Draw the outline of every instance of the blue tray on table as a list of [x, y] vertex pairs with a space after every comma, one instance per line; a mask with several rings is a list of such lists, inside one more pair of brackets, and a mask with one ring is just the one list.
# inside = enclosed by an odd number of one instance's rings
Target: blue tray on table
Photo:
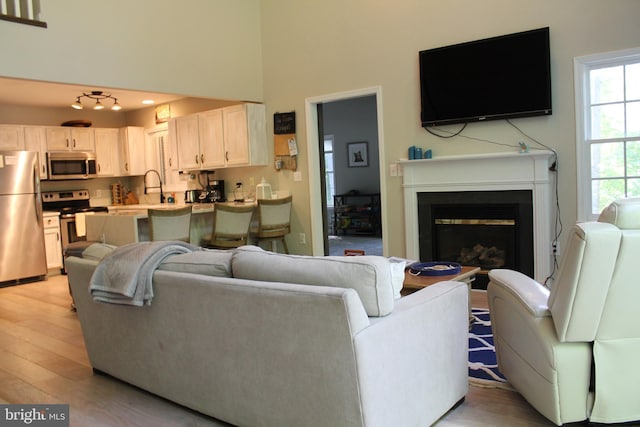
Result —
[[462, 268], [461, 264], [453, 262], [417, 262], [409, 265], [409, 270], [410, 274], [415, 275], [438, 276], [446, 276], [460, 273]]

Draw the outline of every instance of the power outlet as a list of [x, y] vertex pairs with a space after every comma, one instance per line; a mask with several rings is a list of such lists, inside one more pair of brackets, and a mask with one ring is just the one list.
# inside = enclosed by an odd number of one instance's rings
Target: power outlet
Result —
[[299, 244], [303, 244], [302, 245], [306, 244], [306, 234], [304, 233], [299, 233]]

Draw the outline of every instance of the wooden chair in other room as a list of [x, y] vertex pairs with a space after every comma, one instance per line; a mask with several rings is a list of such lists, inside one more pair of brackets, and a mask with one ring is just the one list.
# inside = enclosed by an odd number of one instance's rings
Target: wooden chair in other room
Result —
[[201, 246], [209, 248], [227, 249], [234, 248], [247, 244], [251, 221], [255, 207], [254, 205], [241, 205], [221, 204], [217, 203], [214, 207], [213, 218], [213, 228], [212, 233], [204, 236], [201, 242]]
[[167, 209], [148, 209], [149, 231], [149, 236], [151, 241], [177, 241], [190, 242], [190, 235], [192, 208], [190, 205], [183, 208]]
[[258, 199], [258, 227], [256, 237], [259, 246], [261, 242], [269, 241], [272, 245], [271, 250], [277, 252], [277, 242], [281, 241], [285, 253], [289, 253], [285, 238], [286, 235], [290, 233], [290, 221], [292, 201], [292, 195], [287, 197], [278, 199]]

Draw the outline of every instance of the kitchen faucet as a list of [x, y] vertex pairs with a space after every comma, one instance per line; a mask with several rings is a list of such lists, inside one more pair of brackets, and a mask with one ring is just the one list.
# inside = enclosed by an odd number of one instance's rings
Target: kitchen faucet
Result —
[[[147, 194], [147, 190], [153, 188], [159, 188], [160, 192], [160, 203], [164, 203], [165, 199], [162, 188], [162, 183], [160, 175], [158, 171], [154, 169], [150, 169], [145, 172], [143, 179], [144, 188], [144, 192], [145, 196]], [[159, 186], [147, 187], [146, 182], [146, 178], [148, 173], [150, 173], [151, 172], [155, 172], [155, 173], [158, 177], [159, 182]]]

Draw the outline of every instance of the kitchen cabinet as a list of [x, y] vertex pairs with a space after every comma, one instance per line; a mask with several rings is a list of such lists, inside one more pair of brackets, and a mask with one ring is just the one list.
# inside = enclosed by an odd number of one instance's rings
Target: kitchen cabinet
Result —
[[46, 251], [47, 269], [62, 269], [63, 265], [63, 261], [59, 215], [56, 211], [52, 213], [44, 212], [44, 234]]
[[24, 132], [22, 126], [6, 125], [0, 125], [0, 150], [9, 150], [13, 151], [18, 150], [24, 150]]
[[178, 150], [176, 130], [175, 119], [171, 119], [168, 123], [166, 133], [162, 141], [164, 147], [163, 151], [165, 166], [166, 170], [176, 171], [180, 171], [179, 167], [178, 156], [179, 158]]
[[216, 109], [198, 114], [199, 137], [200, 149], [203, 154], [201, 165], [202, 168], [206, 168], [221, 167], [225, 166], [225, 154], [223, 126], [223, 113], [222, 109]]
[[264, 105], [247, 103], [208, 111], [188, 116], [180, 117], [175, 120], [175, 132], [178, 148], [179, 166], [180, 170], [212, 169], [226, 167], [240, 166], [263, 165], [267, 164], [266, 118]]
[[266, 123], [265, 108], [264, 104], [257, 104], [247, 103], [223, 108], [223, 126], [224, 134], [225, 166], [232, 166], [265, 165], [267, 161]]
[[[178, 161], [180, 170], [193, 170], [210, 168], [218, 165], [220, 158], [216, 164], [215, 153], [215, 148], [211, 142], [211, 137], [214, 133], [215, 126], [214, 121], [215, 114], [203, 114], [201, 113], [177, 118], [175, 122], [175, 126], [178, 151]], [[219, 128], [221, 132], [221, 120]]]
[[146, 168], [144, 130], [142, 127], [128, 126], [130, 127], [121, 128], [119, 141], [120, 149], [120, 156], [119, 160], [120, 166], [120, 175], [144, 175]]
[[70, 127], [47, 127], [46, 131], [47, 147], [48, 151], [82, 151], [95, 152], [94, 130], [90, 128]]
[[39, 169], [39, 175], [41, 180], [48, 179], [48, 167], [46, 153], [47, 152], [46, 135], [45, 128], [41, 126], [26, 126], [24, 129], [24, 140], [25, 150], [38, 153]]
[[119, 138], [119, 130], [115, 128], [103, 128], [94, 130], [95, 147], [97, 166], [97, 176], [114, 176], [119, 171], [118, 164]]

